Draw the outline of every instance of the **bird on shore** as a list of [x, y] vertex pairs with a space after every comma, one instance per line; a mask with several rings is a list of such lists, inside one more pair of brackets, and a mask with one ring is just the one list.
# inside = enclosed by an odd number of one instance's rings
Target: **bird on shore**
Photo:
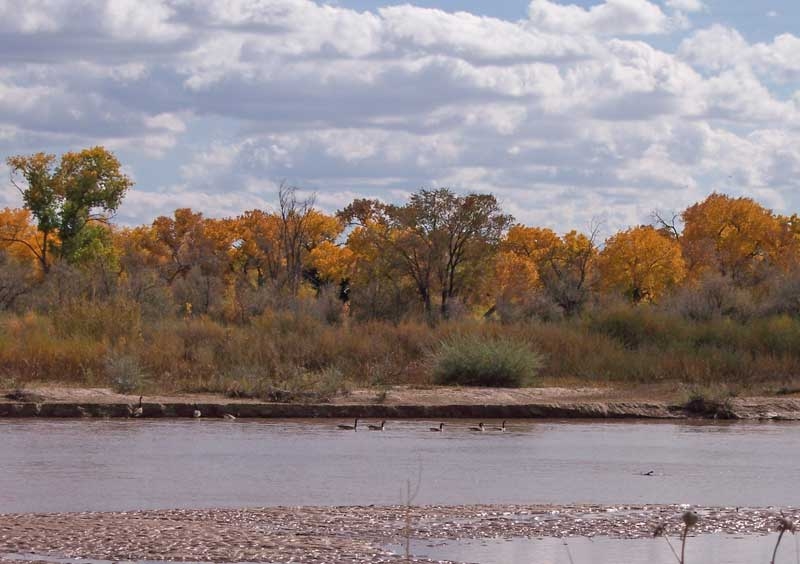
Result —
[[431, 427], [430, 426], [429, 431], [434, 432], [443, 432], [443, 429], [444, 423], [440, 423], [438, 428], [436, 427]]
[[368, 425], [368, 429], [374, 431], [384, 431], [384, 429], [386, 421], [384, 420], [383, 420], [380, 425]]
[[141, 417], [143, 414], [143, 406], [142, 404], [143, 396], [140, 396], [138, 405], [133, 411], [133, 417]]
[[223, 416], [224, 419], [229, 420], [236, 420], [236, 416], [232, 415], [234, 414], [225, 413]]
[[197, 404], [194, 404], [194, 410], [192, 414], [192, 417], [195, 418], [200, 418], [202, 415], [201, 411], [199, 409]]
[[469, 429], [470, 431], [479, 432], [484, 432], [485, 430], [485, 426], [483, 422], [480, 422], [477, 427], [470, 427]]
[[502, 432], [505, 432], [506, 430], [506, 420], [503, 420], [502, 425], [499, 427], [494, 427], [494, 430]]
[[343, 430], [350, 430], [357, 431], [357, 427], [359, 419], [355, 418], [354, 424], [352, 425], [341, 424], [337, 425], [337, 428]]

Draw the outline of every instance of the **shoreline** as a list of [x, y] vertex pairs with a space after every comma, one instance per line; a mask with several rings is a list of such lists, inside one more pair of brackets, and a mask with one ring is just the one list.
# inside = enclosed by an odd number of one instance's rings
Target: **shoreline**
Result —
[[515, 389], [465, 388], [436, 388], [418, 389], [399, 387], [380, 393], [375, 390], [357, 390], [324, 403], [299, 402], [285, 403], [226, 397], [219, 394], [181, 394], [148, 396], [143, 399], [139, 413], [139, 395], [117, 394], [106, 388], [74, 388], [45, 385], [19, 390], [0, 391], [0, 418], [191, 418], [197, 408], [204, 418], [256, 418], [407, 419], [622, 419], [674, 420], [695, 418], [708, 419], [800, 421], [800, 397], [733, 397], [722, 399], [696, 398], [689, 401], [644, 399], [607, 389], [591, 388], [537, 388]]
[[[246, 402], [227, 403], [221, 402], [143, 402], [140, 418], [192, 418], [195, 409], [200, 410], [203, 418], [221, 419], [228, 415], [238, 418], [278, 418], [385, 419], [595, 419], [638, 419], [669, 420], [698, 418], [703, 419], [800, 421], [800, 401], [789, 399], [736, 399], [721, 405], [689, 406], [665, 402], [641, 401], [582, 401], [521, 404], [453, 404], [437, 405], [415, 404], [390, 405], [380, 404], [333, 404]], [[0, 401], [0, 418], [133, 418], [137, 403], [55, 402], [24, 402]]]

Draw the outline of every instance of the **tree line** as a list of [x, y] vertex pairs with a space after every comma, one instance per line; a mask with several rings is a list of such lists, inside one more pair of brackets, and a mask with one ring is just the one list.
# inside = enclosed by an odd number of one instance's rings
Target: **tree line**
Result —
[[[209, 315], [243, 323], [270, 308], [290, 307], [300, 299], [324, 303], [331, 322], [347, 317], [396, 321], [408, 316], [422, 316], [431, 321], [467, 315], [504, 318], [580, 316], [586, 309], [608, 302], [659, 303], [702, 288], [705, 309], [720, 309], [742, 292], [755, 299], [775, 292], [776, 282], [793, 279], [800, 254], [800, 229], [797, 216], [778, 215], [752, 199], [716, 193], [676, 214], [654, 213], [650, 224], [631, 227], [600, 240], [598, 228], [559, 234], [550, 229], [519, 224], [490, 194], [458, 194], [447, 188], [418, 190], [403, 205], [358, 198], [332, 215], [323, 212], [291, 186], [281, 185], [274, 211], [250, 210], [232, 218], [211, 218], [185, 207], [137, 227], [120, 227], [111, 220], [133, 184], [116, 157], [102, 146], [60, 156], [41, 153], [8, 157], [12, 185], [22, 194], [22, 208], [0, 210], [0, 307], [9, 310], [42, 306], [44, 292], [50, 304], [68, 299], [130, 299], [156, 314]], [[799, 301], [788, 294], [782, 299]]]

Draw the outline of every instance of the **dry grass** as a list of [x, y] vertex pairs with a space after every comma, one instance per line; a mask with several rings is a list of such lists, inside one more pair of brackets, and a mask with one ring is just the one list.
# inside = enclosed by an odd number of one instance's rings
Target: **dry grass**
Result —
[[[123, 300], [91, 304], [75, 302], [52, 314], [6, 314], [0, 318], [0, 379], [17, 382], [48, 381], [86, 385], [109, 385], [115, 380], [121, 385], [154, 392], [207, 391], [264, 397], [276, 389], [302, 393], [321, 389], [326, 395], [343, 392], [353, 386], [381, 387], [398, 384], [427, 385], [433, 383], [432, 366], [424, 361], [440, 344], [458, 336], [482, 342], [525, 342], [542, 355], [541, 381], [546, 384], [645, 387], [673, 390], [702, 390], [705, 397], [754, 391], [795, 390], [800, 369], [800, 320], [782, 314], [741, 322], [725, 318], [696, 322], [650, 308], [634, 308], [594, 313], [582, 319], [551, 322], [521, 322], [510, 324], [468, 319], [436, 325], [408, 320], [398, 324], [374, 321], [331, 324], [301, 308], [282, 311], [268, 311], [246, 324], [233, 324], [203, 316], [184, 318], [170, 316], [154, 321], [142, 316], [137, 305]], [[119, 374], [134, 374], [129, 380]]]

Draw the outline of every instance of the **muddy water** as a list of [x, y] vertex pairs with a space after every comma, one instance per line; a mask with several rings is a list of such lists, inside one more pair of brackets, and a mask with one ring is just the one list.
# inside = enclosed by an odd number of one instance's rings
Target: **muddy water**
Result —
[[510, 421], [508, 432], [470, 433], [467, 421], [446, 421], [444, 434], [430, 432], [433, 421], [389, 421], [385, 432], [339, 431], [335, 425], [344, 421], [314, 420], [225, 421], [221, 420], [25, 420], [0, 420], [0, 513], [135, 509], [139, 508], [391, 504], [401, 502], [407, 479], [422, 477], [416, 504], [527, 503], [682, 503], [741, 506], [800, 505], [800, 425], [785, 423], [694, 423]]
[[[412, 555], [431, 559], [484, 564], [528, 564], [532, 563], [567, 564], [574, 562], [645, 564], [675, 564], [676, 558], [663, 538], [649, 539], [621, 540], [597, 537], [592, 539], [580, 538], [559, 539], [555, 538], [530, 539], [476, 540], [457, 541], [449, 540], [438, 540], [415, 541], [411, 543], [410, 551]], [[766, 536], [701, 535], [687, 539], [685, 557], [687, 562], [701, 562], [719, 564], [736, 564], [770, 562], [777, 537], [775, 534]], [[783, 547], [778, 562], [792, 562], [800, 552], [795, 538], [789, 537]], [[398, 554], [404, 554], [404, 547], [392, 544], [389, 548]], [[680, 551], [680, 540], [673, 541], [673, 547]]]

